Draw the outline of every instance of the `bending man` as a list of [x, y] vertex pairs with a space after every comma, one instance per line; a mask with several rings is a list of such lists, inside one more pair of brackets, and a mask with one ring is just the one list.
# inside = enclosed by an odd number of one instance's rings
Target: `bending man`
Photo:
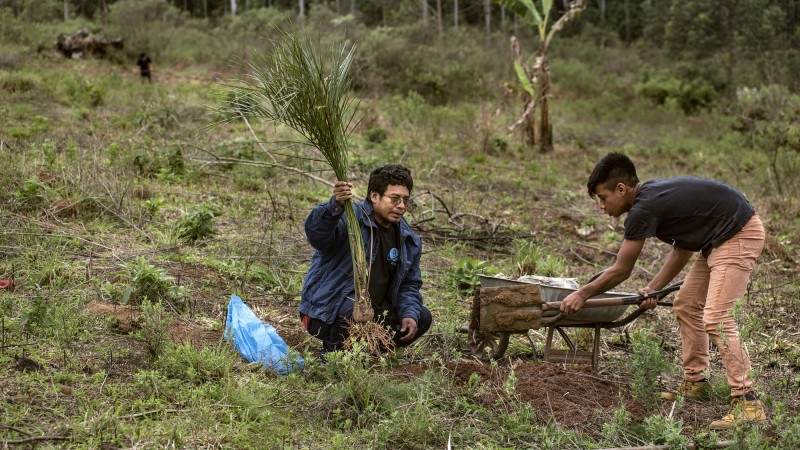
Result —
[[[624, 225], [624, 239], [614, 264], [599, 277], [570, 295], [562, 302], [561, 313], [568, 314], [580, 310], [588, 298], [612, 289], [628, 278], [642, 250], [646, 238], [654, 237], [673, 246], [663, 265], [655, 276], [638, 294], [644, 295], [663, 288], [678, 275], [694, 254], [699, 252], [673, 302], [680, 328], [684, 378], [676, 393], [691, 398], [702, 398], [710, 392], [706, 376], [709, 365], [709, 335], [720, 352], [731, 390], [732, 406], [728, 415], [710, 424], [714, 428], [731, 428], [743, 422], [762, 424], [766, 422], [765, 412], [749, 375], [751, 368], [749, 356], [739, 341], [738, 327], [731, 315], [735, 302], [744, 296], [756, 260], [764, 247], [765, 231], [754, 209], [741, 193], [721, 182], [692, 177], [675, 177], [640, 183], [633, 162], [622, 153], [610, 153], [599, 161], [590, 175], [587, 185], [590, 196], [598, 199], [600, 208], [615, 218], [627, 213]], [[645, 300], [641, 307], [650, 308], [656, 307], [656, 298]], [[675, 398], [673, 393], [661, 393], [664, 399]]]

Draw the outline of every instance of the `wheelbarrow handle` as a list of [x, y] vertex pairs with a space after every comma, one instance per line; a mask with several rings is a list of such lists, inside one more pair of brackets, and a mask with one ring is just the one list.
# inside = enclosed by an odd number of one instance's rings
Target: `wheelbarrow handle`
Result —
[[[649, 298], [656, 298], [661, 299], [670, 293], [680, 289], [680, 285], [684, 284], [682, 280], [661, 290], [652, 292], [645, 296], [638, 295], [636, 296], [626, 296], [596, 299], [587, 299], [582, 308], [593, 308], [624, 305], [638, 304]], [[555, 310], [559, 310], [563, 302], [546, 302], [541, 305], [542, 311]], [[666, 302], [657, 302], [657, 305], [664, 306], [672, 306], [672, 303]]]

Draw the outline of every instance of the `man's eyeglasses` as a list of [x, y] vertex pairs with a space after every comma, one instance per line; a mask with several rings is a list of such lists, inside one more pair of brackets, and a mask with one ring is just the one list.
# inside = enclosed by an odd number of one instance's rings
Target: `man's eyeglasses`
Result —
[[384, 196], [389, 198], [393, 206], [398, 206], [402, 201], [407, 209], [411, 209], [415, 207], [413, 197], [403, 197], [394, 195], [390, 196], [384, 195]]

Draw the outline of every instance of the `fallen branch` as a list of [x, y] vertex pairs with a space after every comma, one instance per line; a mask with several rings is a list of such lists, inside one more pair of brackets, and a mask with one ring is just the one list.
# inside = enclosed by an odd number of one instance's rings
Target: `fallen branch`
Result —
[[0, 440], [0, 444], [4, 446], [22, 444], [40, 441], [58, 441], [69, 440], [72, 438], [68, 436], [54, 436], [48, 435], [38, 436], [34, 436], [30, 433], [12, 426], [0, 424], [0, 429], [5, 429], [13, 431], [28, 437], [22, 439], [12, 440], [8, 440], [4, 439]]
[[134, 414], [119, 417], [119, 419], [132, 419], [149, 415], [157, 413], [171, 413], [184, 412], [189, 410], [183, 409], [160, 409], [156, 410], [152, 410]]
[[45, 435], [43, 436], [35, 436], [27, 438], [16, 440], [4, 440], [0, 441], [1, 444], [8, 445], [12, 445], [23, 444], [40, 441], [61, 441], [73, 439], [68, 436], [53, 436]]
[[27, 236], [50, 237], [58, 237], [72, 239], [76, 239], [92, 245], [97, 246], [103, 248], [112, 252], [112, 255], [114, 249], [101, 244], [79, 236], [75, 235], [64, 234], [58, 233], [43, 233], [21, 232], [5, 232], [0, 232], [0, 235], [7, 236]]
[[20, 429], [16, 428], [12, 426], [0, 424], [0, 429], [8, 429], [24, 435], [31, 436], [31, 434]]
[[296, 173], [310, 178], [325, 184], [329, 186], [333, 186], [333, 183], [323, 178], [317, 176], [309, 172], [290, 166], [276, 162], [266, 162], [233, 158], [218, 156], [206, 150], [203, 151], [210, 154], [213, 159], [209, 159], [194, 157], [187, 157], [185, 158], [191, 161], [202, 162], [208, 164], [234, 164], [245, 165], [268, 168], [276, 168]]

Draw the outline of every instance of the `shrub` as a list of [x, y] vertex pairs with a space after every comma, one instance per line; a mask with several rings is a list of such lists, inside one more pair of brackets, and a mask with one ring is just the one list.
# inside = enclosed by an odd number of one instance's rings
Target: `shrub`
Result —
[[134, 115], [134, 122], [139, 126], [143, 128], [152, 128], [168, 130], [174, 129], [180, 126], [178, 107], [178, 102], [176, 98], [172, 96], [155, 96], [147, 102], [143, 102], [140, 108]]
[[364, 136], [368, 142], [379, 144], [383, 143], [388, 137], [388, 134], [386, 130], [382, 128], [371, 128], [364, 131]]
[[718, 100], [725, 88], [725, 84], [722, 80], [722, 76], [713, 69], [706, 68], [700, 69], [690, 65], [680, 65], [675, 71], [660, 71], [652, 73], [647, 69], [643, 72], [642, 79], [636, 86], [637, 93], [642, 96], [660, 105], [673, 102], [686, 114], [691, 114], [705, 108], [710, 108]]
[[82, 106], [97, 107], [103, 105], [107, 94], [106, 88], [96, 83], [96, 81], [85, 78], [79, 75], [65, 74], [57, 80], [57, 90], [67, 96], [67, 101], [74, 106]]
[[119, 283], [108, 287], [114, 299], [127, 304], [139, 304], [147, 300], [156, 301], [167, 300], [177, 307], [183, 304], [187, 296], [185, 288], [175, 285], [173, 277], [167, 275], [166, 270], [153, 266], [140, 256], [135, 261], [123, 264], [122, 269], [116, 274], [120, 279]]
[[451, 274], [451, 282], [458, 294], [467, 297], [473, 296], [480, 282], [478, 275], [481, 274], [490, 275], [496, 273], [496, 270], [489, 266], [486, 261], [479, 261], [467, 257], [459, 259], [456, 263], [455, 269]]
[[25, 72], [0, 72], [0, 90], [12, 93], [28, 92], [37, 89], [41, 84], [42, 80], [38, 75]]
[[323, 407], [317, 412], [338, 427], [344, 429], [368, 427], [378, 424], [382, 418], [387, 417], [401, 405], [410, 402], [415, 395], [408, 384], [394, 382], [380, 374], [372, 371], [372, 357], [357, 341], [351, 350], [326, 353], [326, 363], [323, 368], [325, 377], [331, 382], [328, 388], [321, 394]]
[[141, 309], [140, 330], [133, 334], [136, 338], [144, 343], [151, 358], [156, 359], [163, 353], [169, 341], [168, 330], [172, 322], [172, 318], [169, 313], [165, 310], [161, 301], [155, 302], [145, 299], [141, 304]]
[[161, 152], [141, 153], [134, 155], [132, 162], [133, 167], [139, 175], [150, 178], [160, 178], [175, 179], [184, 174], [185, 170], [185, 162], [181, 148], [177, 146], [173, 146], [170, 150]]
[[22, 183], [12, 194], [15, 206], [18, 210], [27, 211], [32, 211], [41, 207], [47, 202], [47, 194], [48, 188], [41, 181], [36, 178], [31, 178]]
[[662, 372], [667, 369], [667, 364], [663, 357], [658, 338], [647, 331], [640, 331], [632, 334], [632, 356], [628, 361], [630, 366], [628, 372], [631, 376], [631, 394], [638, 400], [651, 404], [656, 403], [659, 393], [657, 389], [659, 383], [659, 378]]
[[523, 239], [515, 239], [512, 244], [512, 261], [514, 265], [514, 270], [518, 271], [519, 275], [531, 275], [554, 276], [552, 277], [563, 276], [567, 271], [568, 264], [566, 260], [562, 257], [554, 255], [547, 249], [529, 240]]
[[176, 345], [166, 345], [155, 367], [162, 373], [170, 378], [183, 380], [195, 384], [199, 384], [221, 380], [228, 376], [233, 370], [235, 355], [230, 351], [231, 347], [227, 345], [219, 345], [215, 347], [207, 347], [200, 350], [195, 349], [189, 342]]
[[216, 207], [207, 203], [193, 207], [193, 208], [176, 222], [175, 227], [178, 236], [190, 242], [194, 242], [212, 237], [217, 234], [213, 227], [212, 219], [222, 214]]

